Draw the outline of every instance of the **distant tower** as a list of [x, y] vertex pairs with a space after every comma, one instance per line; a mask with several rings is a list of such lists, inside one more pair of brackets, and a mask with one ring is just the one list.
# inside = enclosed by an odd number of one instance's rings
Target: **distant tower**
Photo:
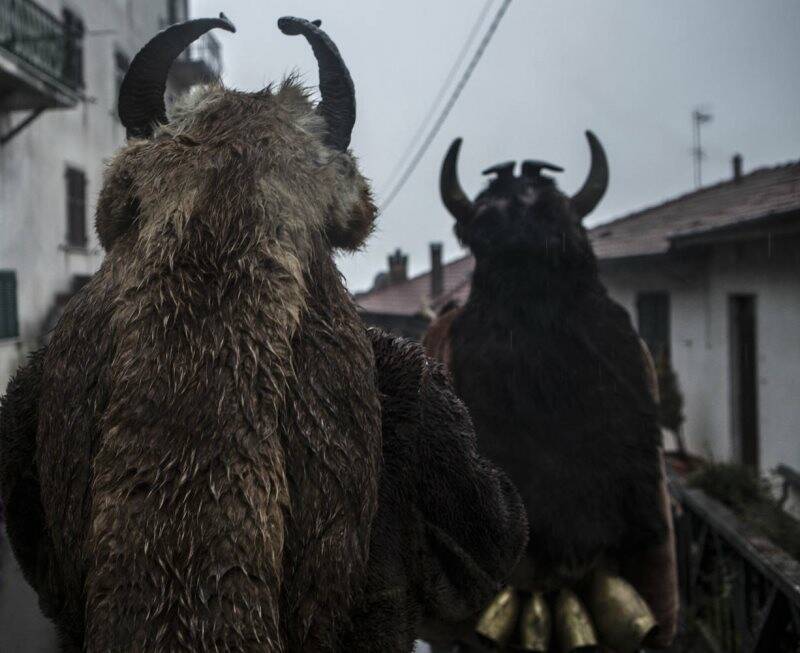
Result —
[[706, 156], [701, 144], [701, 133], [700, 129], [701, 125], [711, 121], [713, 117], [712, 114], [697, 108], [692, 112], [693, 130], [693, 146], [692, 151], [694, 166], [694, 181], [697, 188], [701, 187], [702, 183], [702, 160]]

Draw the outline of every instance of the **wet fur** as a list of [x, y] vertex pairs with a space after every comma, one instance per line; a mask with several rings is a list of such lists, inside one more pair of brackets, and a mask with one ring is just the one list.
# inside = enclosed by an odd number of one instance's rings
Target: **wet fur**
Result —
[[364, 328], [332, 262], [333, 247], [357, 248], [372, 228], [374, 212], [367, 185], [349, 155], [330, 151], [320, 143], [325, 129], [300, 88], [290, 82], [273, 93], [245, 94], [210, 86], [181, 102], [153, 140], [132, 141], [110, 163], [98, 206], [97, 230], [108, 253], [101, 269], [70, 302], [46, 349], [36, 353], [13, 379], [0, 405], [0, 484], [12, 547], [46, 614], [60, 629], [63, 651], [409, 651], [425, 620], [454, 623], [475, 613], [507, 577], [524, 548], [527, 529], [521, 499], [507, 478], [476, 453], [473, 426], [438, 365], [427, 360], [419, 347]]
[[247, 94], [209, 86], [186, 99], [151, 140], [131, 141], [110, 163], [98, 205], [97, 231], [108, 253], [101, 269], [68, 305], [43, 358], [35, 460], [43, 509], [36, 547], [46, 558], [47, 573], [34, 583], [69, 645], [92, 651], [147, 650], [330, 650], [366, 573], [370, 526], [376, 508], [381, 446], [379, 398], [371, 346], [332, 260], [331, 247], [356, 247], [370, 230], [374, 214], [368, 188], [349, 154], [330, 151], [321, 143], [325, 128], [302, 89], [290, 81], [279, 89]]
[[609, 298], [598, 278], [596, 262], [583, 227], [572, 213], [567, 199], [550, 182], [534, 190], [522, 179], [510, 185], [494, 182], [476, 201], [476, 218], [457, 225], [457, 234], [475, 252], [476, 264], [469, 300], [463, 307], [441, 317], [431, 328], [425, 342], [428, 352], [448, 362], [457, 393], [469, 408], [478, 434], [480, 451], [507, 472], [524, 497], [530, 526], [528, 566], [521, 568], [518, 580], [522, 585], [549, 586], [573, 582], [603, 557], [621, 559], [629, 553], [665, 541], [667, 529], [660, 503], [659, 432], [639, 340], [625, 311]]
[[[371, 328], [368, 333], [375, 359], [381, 401], [383, 462], [379, 485], [379, 506], [371, 526], [369, 563], [364, 585], [353, 589], [352, 610], [337, 623], [335, 650], [410, 652], [417, 637], [441, 641], [456, 637], [508, 577], [524, 549], [528, 534], [524, 507], [518, 493], [506, 476], [477, 454], [474, 430], [466, 408], [455, 396], [442, 367], [426, 358], [419, 346]], [[62, 626], [81, 616], [63, 614], [63, 580], [55, 563], [46, 529], [34, 459], [39, 390], [45, 351], [39, 351], [14, 377], [0, 406], [0, 430], [3, 455], [0, 459], [0, 488], [8, 509], [7, 517], [10, 540], [27, 579], [39, 593], [45, 613]], [[317, 584], [284, 585], [297, 603], [311, 605], [319, 590]], [[310, 574], [293, 574], [311, 581], [325, 578], [325, 570], [310, 569], [312, 561], [301, 560]], [[315, 489], [298, 487], [297, 513], [302, 501], [319, 501], [307, 494]], [[75, 642], [79, 635], [67, 627], [66, 640]], [[306, 650], [296, 640], [286, 650]]]
[[427, 358], [419, 345], [370, 329], [381, 395], [384, 462], [379, 489], [379, 507], [373, 526], [367, 587], [353, 614], [353, 632], [343, 640], [340, 651], [411, 651], [415, 637], [430, 639], [456, 628], [480, 610], [510, 574], [525, 547], [527, 532], [524, 508], [516, 490], [505, 475], [477, 453], [474, 429], [465, 406], [457, 399], [441, 366]]

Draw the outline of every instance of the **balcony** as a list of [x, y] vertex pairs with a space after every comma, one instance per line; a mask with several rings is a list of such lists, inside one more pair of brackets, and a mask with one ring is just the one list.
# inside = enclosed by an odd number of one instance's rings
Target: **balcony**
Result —
[[195, 85], [209, 82], [218, 78], [222, 71], [221, 47], [219, 41], [210, 33], [206, 33], [186, 49], [173, 64], [170, 73], [170, 81], [174, 91], [178, 93], [182, 93]]
[[682, 629], [673, 651], [684, 653], [796, 653], [800, 636], [800, 563], [764, 536], [756, 532], [729, 509], [700, 490], [691, 488], [678, 475], [670, 473], [670, 487], [676, 509], [674, 513], [682, 611]]
[[30, 110], [36, 112], [51, 108], [66, 108], [75, 106], [80, 98], [80, 89], [82, 85], [82, 63], [83, 29], [79, 21], [74, 21], [68, 25], [31, 0], [0, 0], [0, 111]]

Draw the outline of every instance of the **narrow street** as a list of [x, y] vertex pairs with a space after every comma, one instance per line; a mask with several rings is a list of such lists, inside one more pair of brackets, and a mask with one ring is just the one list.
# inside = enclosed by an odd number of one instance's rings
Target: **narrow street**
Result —
[[0, 538], [0, 650], [4, 653], [53, 653], [57, 650], [55, 630], [51, 623], [43, 617], [39, 609], [35, 593], [25, 580], [11, 550], [4, 533]]

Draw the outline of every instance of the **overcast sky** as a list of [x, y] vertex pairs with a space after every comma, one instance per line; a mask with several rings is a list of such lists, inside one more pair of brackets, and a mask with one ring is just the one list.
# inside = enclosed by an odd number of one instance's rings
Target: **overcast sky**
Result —
[[[796, 0], [603, 0], [515, 0], [452, 113], [400, 195], [379, 219], [378, 229], [364, 251], [339, 261], [352, 291], [368, 288], [375, 274], [386, 267], [386, 255], [397, 246], [409, 253], [412, 274], [428, 269], [428, 242], [443, 240], [446, 261], [461, 254], [438, 196], [438, 168], [451, 139], [464, 136], [460, 168], [462, 184], [472, 196], [482, 187], [481, 169], [508, 159], [540, 158], [564, 166], [559, 186], [570, 194], [581, 185], [590, 161], [583, 131], [591, 127], [603, 142], [610, 158], [611, 178], [609, 192], [592, 219], [604, 221], [693, 189], [691, 112], [698, 105], [715, 116], [703, 129], [704, 184], [730, 176], [730, 157], [741, 151], [746, 170], [800, 159], [800, 2]], [[282, 36], [274, 22], [283, 14], [319, 19], [340, 48], [355, 81], [359, 111], [351, 145], [374, 188], [379, 204], [387, 192], [388, 178], [436, 96], [486, 0], [304, 0], [298, 1], [192, 0], [194, 16], [226, 14], [238, 27], [237, 35], [217, 32], [224, 45], [225, 84], [252, 91], [297, 69], [311, 86], [317, 84], [316, 63], [304, 39]], [[503, 0], [493, 0], [487, 23]]]

